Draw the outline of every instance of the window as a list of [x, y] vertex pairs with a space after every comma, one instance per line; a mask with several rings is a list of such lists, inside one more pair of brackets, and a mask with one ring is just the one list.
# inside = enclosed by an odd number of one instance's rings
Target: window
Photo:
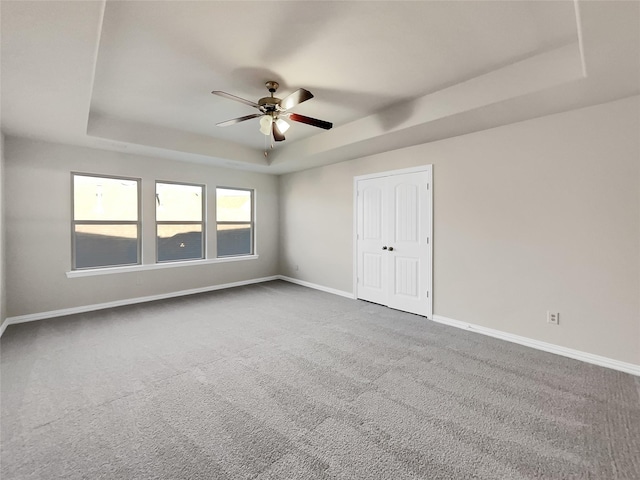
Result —
[[254, 221], [253, 216], [253, 190], [222, 188], [216, 188], [217, 249], [217, 257], [226, 257], [253, 254]]
[[72, 173], [72, 190], [73, 208], [72, 231], [72, 266], [73, 270], [101, 267], [140, 264], [140, 252], [140, 179], [105, 177], [87, 174]]
[[204, 186], [178, 183], [156, 182], [156, 221], [157, 261], [160, 262], [199, 259], [204, 258]]

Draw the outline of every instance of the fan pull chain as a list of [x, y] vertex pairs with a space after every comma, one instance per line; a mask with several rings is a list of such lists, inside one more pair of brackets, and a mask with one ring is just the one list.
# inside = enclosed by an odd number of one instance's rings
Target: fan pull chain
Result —
[[[266, 159], [268, 156], [268, 152], [266, 142], [267, 144], [266, 138], [267, 140], [267, 136], [265, 136], [264, 139], [265, 146], [264, 149], [264, 155]], [[274, 149], [274, 141], [272, 136], [268, 136], [270, 137], [270, 148], [273, 149]]]

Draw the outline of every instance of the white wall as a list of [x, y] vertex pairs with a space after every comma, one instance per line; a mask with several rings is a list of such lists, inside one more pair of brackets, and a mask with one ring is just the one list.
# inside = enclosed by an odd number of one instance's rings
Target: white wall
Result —
[[[280, 177], [281, 274], [350, 293], [353, 287], [353, 176], [426, 164], [434, 164], [434, 314], [622, 361], [640, 364], [640, 99], [635, 97], [466, 135]], [[561, 315], [560, 327], [546, 324], [546, 310], [558, 310]]]
[[[278, 180], [274, 176], [97, 150], [29, 140], [7, 136], [5, 140], [6, 274], [7, 316], [12, 317], [200, 288], [276, 275], [278, 266], [278, 221]], [[208, 195], [208, 208], [213, 208], [216, 184], [256, 189], [257, 246], [258, 259], [218, 264], [199, 265], [68, 279], [65, 274], [71, 267], [71, 189], [71, 171], [142, 178], [143, 228], [143, 263], [155, 263], [155, 180], [169, 180], [205, 184]], [[215, 241], [215, 225], [210, 221], [207, 233], [209, 246]]]

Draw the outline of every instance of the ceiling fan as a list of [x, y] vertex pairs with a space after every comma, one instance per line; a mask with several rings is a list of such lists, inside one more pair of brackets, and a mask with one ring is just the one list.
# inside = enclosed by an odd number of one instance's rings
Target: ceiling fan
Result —
[[284, 118], [328, 130], [332, 128], [332, 123], [287, 111], [299, 104], [313, 98], [313, 94], [307, 90], [301, 88], [282, 99], [276, 98], [274, 94], [279, 86], [278, 82], [268, 80], [265, 84], [271, 95], [260, 99], [256, 102], [250, 101], [222, 91], [214, 91], [210, 93], [226, 98], [243, 103], [255, 108], [261, 112], [215, 124], [220, 127], [225, 127], [255, 118], [260, 117], [260, 131], [265, 135], [273, 135], [273, 139], [277, 142], [286, 140], [284, 134], [290, 125], [282, 119]]

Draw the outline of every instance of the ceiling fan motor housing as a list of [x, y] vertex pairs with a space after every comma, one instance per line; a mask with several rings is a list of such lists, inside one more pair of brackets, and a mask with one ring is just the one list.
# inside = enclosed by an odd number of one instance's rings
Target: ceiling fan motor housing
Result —
[[281, 100], [275, 97], [263, 97], [258, 101], [258, 105], [266, 112], [273, 112], [277, 110]]

